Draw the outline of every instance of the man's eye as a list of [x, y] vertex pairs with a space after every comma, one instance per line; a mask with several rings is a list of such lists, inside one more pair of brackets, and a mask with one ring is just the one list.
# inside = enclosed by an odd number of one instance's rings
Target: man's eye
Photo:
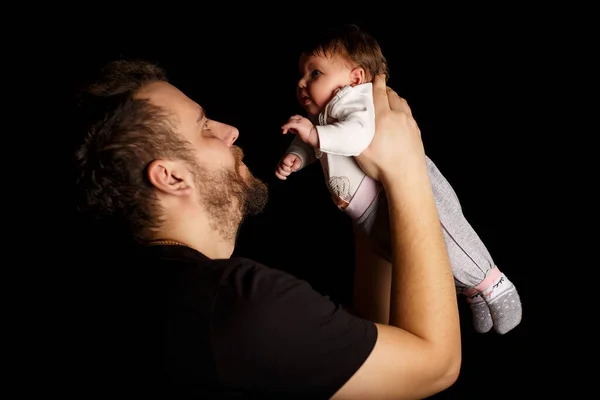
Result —
[[209, 129], [209, 121], [211, 120], [207, 119], [206, 120], [204, 125], [204, 129], [207, 130]]

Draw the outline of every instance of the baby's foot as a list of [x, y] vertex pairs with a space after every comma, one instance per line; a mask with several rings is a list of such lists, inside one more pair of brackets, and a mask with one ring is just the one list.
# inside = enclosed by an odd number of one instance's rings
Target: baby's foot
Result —
[[492, 328], [493, 324], [490, 309], [479, 291], [473, 288], [469, 288], [463, 292], [466, 297], [466, 300], [472, 312], [472, 320], [475, 331], [479, 333], [486, 333]]
[[522, 305], [515, 286], [506, 276], [495, 267], [488, 272], [488, 276], [484, 280], [477, 288], [481, 293], [484, 300], [487, 304], [489, 308], [495, 331], [500, 334], [505, 334], [514, 328], [521, 322], [522, 314]]

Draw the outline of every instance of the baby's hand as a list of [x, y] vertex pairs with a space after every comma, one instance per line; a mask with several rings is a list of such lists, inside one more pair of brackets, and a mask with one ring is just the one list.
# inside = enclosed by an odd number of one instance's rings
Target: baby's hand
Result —
[[290, 118], [287, 123], [282, 126], [283, 135], [289, 132], [297, 134], [301, 139], [304, 142], [310, 145], [314, 148], [318, 148], [319, 142], [317, 130], [310, 120], [306, 118], [299, 115], [295, 115]]
[[293, 153], [287, 153], [281, 160], [276, 170], [275, 174], [278, 178], [282, 180], [286, 180], [289, 175], [293, 172], [296, 172], [301, 166], [302, 162], [301, 158], [297, 155]]

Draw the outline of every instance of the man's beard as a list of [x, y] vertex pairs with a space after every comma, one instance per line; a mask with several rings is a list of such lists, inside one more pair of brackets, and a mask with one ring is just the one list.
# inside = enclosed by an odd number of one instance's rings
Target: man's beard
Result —
[[248, 175], [244, 178], [239, 172], [242, 158], [242, 152], [236, 148], [236, 162], [234, 170], [224, 170], [213, 172], [209, 172], [198, 166], [196, 170], [197, 187], [204, 206], [211, 220], [211, 228], [221, 234], [224, 240], [235, 241], [240, 226], [245, 216], [257, 214], [263, 211], [268, 199], [268, 190], [266, 185], [260, 180], [256, 178], [248, 171]]

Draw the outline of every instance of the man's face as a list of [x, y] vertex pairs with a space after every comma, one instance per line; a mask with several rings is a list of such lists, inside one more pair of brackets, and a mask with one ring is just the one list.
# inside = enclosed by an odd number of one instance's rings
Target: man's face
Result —
[[268, 193], [266, 184], [254, 177], [243, 162], [243, 151], [234, 144], [240, 134], [237, 128], [208, 118], [203, 108], [175, 87], [165, 82], [155, 82], [146, 86], [138, 93], [138, 97], [148, 98], [151, 103], [161, 107], [176, 118], [176, 130], [192, 144], [196, 155], [196, 166], [193, 166], [196, 185], [200, 200], [213, 221], [214, 227], [223, 233], [234, 234], [244, 216], [262, 211], [267, 201]]

